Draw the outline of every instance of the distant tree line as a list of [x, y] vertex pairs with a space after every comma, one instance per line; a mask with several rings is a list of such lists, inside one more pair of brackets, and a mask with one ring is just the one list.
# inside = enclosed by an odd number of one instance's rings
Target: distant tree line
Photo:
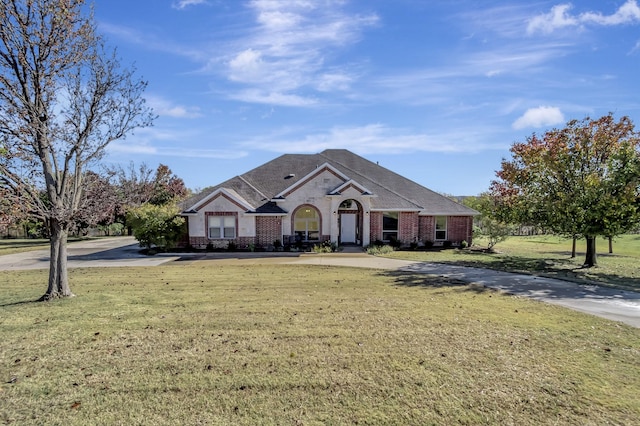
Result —
[[[118, 166], [103, 170], [100, 172], [88, 171], [84, 174], [81, 203], [75, 214], [71, 217], [70, 234], [77, 236], [87, 235], [91, 231], [96, 231], [104, 235], [123, 234], [132, 234], [131, 223], [127, 223], [127, 214], [146, 204], [158, 206], [171, 205], [187, 196], [189, 192], [182, 179], [175, 175], [167, 165], [160, 164], [155, 171], [143, 163], [138, 166], [131, 163], [126, 167]], [[12, 228], [26, 237], [50, 238], [47, 216], [40, 215], [38, 211], [29, 208], [29, 204], [12, 202], [13, 198], [8, 196], [0, 200], [0, 223], [6, 236]], [[39, 196], [46, 200], [46, 192], [41, 188]], [[6, 187], [4, 193], [9, 193]]]

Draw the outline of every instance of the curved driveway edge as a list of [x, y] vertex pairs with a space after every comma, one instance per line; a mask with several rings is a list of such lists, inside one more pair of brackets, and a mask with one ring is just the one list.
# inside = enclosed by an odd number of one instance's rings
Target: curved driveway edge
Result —
[[291, 259], [285, 263], [349, 266], [397, 270], [451, 278], [497, 290], [510, 294], [559, 305], [575, 310], [631, 325], [640, 329], [640, 293], [609, 288], [603, 286], [578, 284], [557, 279], [485, 269], [444, 264], [399, 260], [360, 254], [330, 254], [328, 255], [306, 256], [296, 259]]
[[[140, 248], [136, 240], [132, 237], [113, 237], [69, 243], [68, 247], [68, 268], [96, 267], [143, 266], [155, 266], [180, 258], [176, 256], [147, 256], [139, 253]], [[0, 270], [49, 269], [50, 254], [48, 249], [44, 249], [0, 256]]]
[[[140, 254], [137, 242], [131, 237], [116, 237], [72, 243], [68, 247], [68, 268], [91, 267], [155, 266], [177, 260], [196, 262], [203, 260], [233, 264], [261, 264], [270, 263], [360, 267], [376, 269], [396, 270], [452, 278], [512, 294], [559, 305], [640, 328], [640, 293], [609, 288], [596, 285], [585, 285], [549, 278], [452, 265], [392, 259], [368, 255], [362, 252], [354, 253], [313, 254], [299, 253], [208, 253], [204, 254], [147, 256]], [[49, 267], [49, 254], [47, 249], [0, 256], [0, 270], [45, 269]]]

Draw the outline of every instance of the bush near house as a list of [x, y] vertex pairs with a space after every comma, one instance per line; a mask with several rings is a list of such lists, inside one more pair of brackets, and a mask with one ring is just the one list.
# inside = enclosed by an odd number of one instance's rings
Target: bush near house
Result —
[[160, 205], [145, 204], [140, 207], [130, 210], [127, 214], [127, 222], [132, 228], [134, 237], [139, 241], [141, 247], [145, 247], [149, 250], [154, 249], [165, 250], [174, 247], [184, 233], [185, 219], [179, 216], [179, 209], [173, 205]]

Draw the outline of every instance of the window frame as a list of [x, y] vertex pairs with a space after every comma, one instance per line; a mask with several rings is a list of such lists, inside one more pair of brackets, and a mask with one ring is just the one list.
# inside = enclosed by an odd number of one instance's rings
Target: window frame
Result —
[[[435, 241], [446, 241], [448, 238], [448, 216], [435, 216], [434, 222], [434, 237]], [[444, 223], [439, 223], [442, 219]], [[438, 236], [440, 232], [440, 237]]]
[[[390, 242], [393, 240], [398, 241], [399, 230], [400, 226], [400, 216], [399, 212], [395, 211], [382, 211], [382, 241], [386, 242]], [[389, 224], [389, 220], [385, 220], [386, 217], [388, 217], [395, 220], [396, 225], [395, 229], [384, 227]]]
[[[315, 242], [320, 241], [321, 221], [320, 212], [315, 207], [307, 205], [308, 206], [303, 206], [296, 211], [293, 216], [293, 234], [297, 241], [306, 242]], [[311, 212], [315, 213], [313, 217], [302, 217], [306, 213], [311, 213]], [[309, 224], [315, 222], [317, 229], [310, 229]], [[304, 223], [304, 230], [298, 229], [297, 225], [303, 223]], [[310, 238], [310, 235], [317, 237], [315, 238]]]
[[[207, 216], [207, 231], [208, 239], [215, 240], [232, 240], [237, 238], [237, 223], [235, 215], [221, 214], [212, 214]], [[212, 229], [217, 229], [219, 236], [213, 236], [212, 234]], [[212, 221], [217, 219], [220, 223], [216, 226], [212, 226]], [[233, 234], [232, 236], [228, 235], [228, 230], [232, 230]]]

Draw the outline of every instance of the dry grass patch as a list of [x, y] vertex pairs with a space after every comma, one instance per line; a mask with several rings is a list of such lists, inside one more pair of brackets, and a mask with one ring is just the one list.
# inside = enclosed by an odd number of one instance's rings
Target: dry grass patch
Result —
[[156, 268], [73, 269], [71, 286], [78, 298], [50, 303], [24, 303], [42, 294], [46, 271], [10, 272], [0, 297], [0, 420], [8, 424], [406, 424], [630, 424], [640, 419], [640, 332], [630, 327], [542, 303], [515, 298], [441, 278], [337, 267], [267, 265], [231, 266], [212, 262], [176, 263]]

